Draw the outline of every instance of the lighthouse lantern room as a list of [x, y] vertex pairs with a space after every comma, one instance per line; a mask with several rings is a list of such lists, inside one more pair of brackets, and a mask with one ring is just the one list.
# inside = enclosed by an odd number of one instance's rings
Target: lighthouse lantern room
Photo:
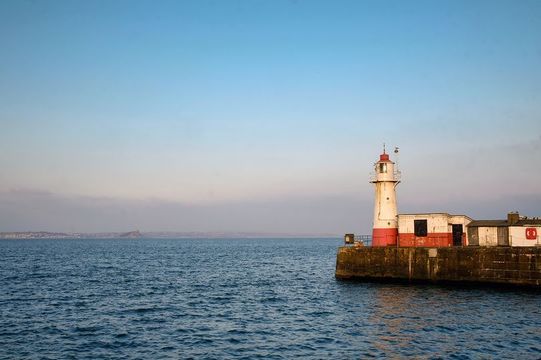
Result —
[[[395, 163], [390, 160], [384, 145], [383, 152], [380, 156], [379, 161], [375, 163], [375, 172], [372, 177], [370, 182], [375, 184], [375, 197], [372, 242], [373, 246], [397, 246], [398, 230], [397, 205], [396, 200], [396, 187], [400, 181], [400, 174], [395, 168]], [[398, 148], [396, 148], [394, 153], [398, 153]]]

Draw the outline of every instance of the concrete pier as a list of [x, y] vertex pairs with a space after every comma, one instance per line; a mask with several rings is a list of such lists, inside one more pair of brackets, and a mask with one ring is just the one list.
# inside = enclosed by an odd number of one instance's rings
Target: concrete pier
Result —
[[418, 247], [366, 247], [344, 246], [338, 249], [335, 277], [339, 279], [354, 279], [363, 280], [424, 282], [443, 283], [479, 283], [526, 286], [541, 289], [541, 247], [440, 247], [436, 248]]

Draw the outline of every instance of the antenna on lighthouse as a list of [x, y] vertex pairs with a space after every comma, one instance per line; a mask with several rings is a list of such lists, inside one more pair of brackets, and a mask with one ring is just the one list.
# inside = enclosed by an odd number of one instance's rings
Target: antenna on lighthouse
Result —
[[398, 178], [400, 178], [401, 172], [400, 173], [399, 160], [399, 147], [395, 146], [394, 151], [395, 157], [394, 155], [395, 163], [395, 171]]
[[385, 142], [384, 144], [383, 142], [383, 154], [386, 154]]

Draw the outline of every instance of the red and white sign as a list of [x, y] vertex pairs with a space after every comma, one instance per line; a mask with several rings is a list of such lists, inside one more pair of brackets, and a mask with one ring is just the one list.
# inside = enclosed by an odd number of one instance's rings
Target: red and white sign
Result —
[[536, 240], [537, 238], [537, 228], [536, 228], [530, 227], [532, 228], [527, 228], [525, 229], [525, 233], [526, 239], [531, 240]]

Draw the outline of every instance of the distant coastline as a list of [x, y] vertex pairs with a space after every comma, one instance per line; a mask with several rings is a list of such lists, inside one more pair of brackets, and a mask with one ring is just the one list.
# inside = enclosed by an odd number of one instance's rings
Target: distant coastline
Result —
[[16, 232], [0, 232], [0, 240], [15, 239], [118, 239], [123, 238], [127, 239], [146, 238], [165, 238], [175, 239], [184, 238], [217, 238], [290, 238], [341, 238], [341, 235], [325, 233], [273, 233], [251, 232], [142, 232], [137, 230], [126, 232], [101, 232], [97, 233], [59, 232], [36, 231]]

